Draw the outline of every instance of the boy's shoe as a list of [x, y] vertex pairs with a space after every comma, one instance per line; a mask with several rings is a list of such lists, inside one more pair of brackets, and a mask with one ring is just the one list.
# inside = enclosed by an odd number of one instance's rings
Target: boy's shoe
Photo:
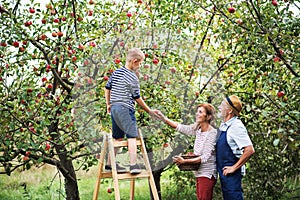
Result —
[[[122, 167], [117, 164], [116, 163], [117, 172], [120, 173], [125, 173], [126, 172], [126, 168]], [[105, 170], [109, 171], [113, 170], [112, 169], [111, 165], [105, 165]]]
[[133, 174], [137, 174], [141, 173], [141, 170], [139, 165], [137, 164], [130, 166], [130, 173]]

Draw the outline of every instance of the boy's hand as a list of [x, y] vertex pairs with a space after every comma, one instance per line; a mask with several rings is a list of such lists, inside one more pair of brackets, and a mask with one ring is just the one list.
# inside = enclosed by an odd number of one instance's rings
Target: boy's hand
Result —
[[160, 112], [160, 111], [155, 109], [151, 109], [149, 112], [149, 115], [154, 119], [159, 119], [158, 112]]

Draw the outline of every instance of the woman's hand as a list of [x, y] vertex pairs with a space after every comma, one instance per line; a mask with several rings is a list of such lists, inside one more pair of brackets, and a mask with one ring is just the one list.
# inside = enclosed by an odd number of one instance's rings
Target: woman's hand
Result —
[[158, 115], [155, 115], [159, 118], [158, 119], [164, 122], [166, 121], [166, 118], [160, 110], [159, 111], [158, 109], [156, 114]]
[[183, 158], [180, 156], [176, 156], [174, 157], [173, 158], [173, 162], [174, 162], [178, 165], [183, 164], [185, 162]]

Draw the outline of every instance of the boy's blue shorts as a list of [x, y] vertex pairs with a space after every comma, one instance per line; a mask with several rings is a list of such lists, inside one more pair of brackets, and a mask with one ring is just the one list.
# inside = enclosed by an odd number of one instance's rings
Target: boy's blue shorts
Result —
[[112, 105], [111, 108], [112, 129], [113, 134], [113, 138], [116, 139], [124, 138], [125, 134], [127, 138], [134, 138], [138, 137], [138, 134], [136, 121], [135, 114], [135, 110], [129, 108], [123, 105]]

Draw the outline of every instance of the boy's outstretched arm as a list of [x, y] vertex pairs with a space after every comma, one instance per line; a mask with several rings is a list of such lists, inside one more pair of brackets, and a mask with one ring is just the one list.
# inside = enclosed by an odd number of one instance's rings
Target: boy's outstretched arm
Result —
[[105, 95], [106, 103], [107, 113], [110, 114], [110, 95], [111, 91], [105, 88]]
[[149, 113], [150, 117], [151, 116], [157, 117], [157, 112], [158, 112], [157, 110], [153, 110], [147, 106], [147, 105], [141, 97], [137, 99], [134, 100], [148, 113]]

